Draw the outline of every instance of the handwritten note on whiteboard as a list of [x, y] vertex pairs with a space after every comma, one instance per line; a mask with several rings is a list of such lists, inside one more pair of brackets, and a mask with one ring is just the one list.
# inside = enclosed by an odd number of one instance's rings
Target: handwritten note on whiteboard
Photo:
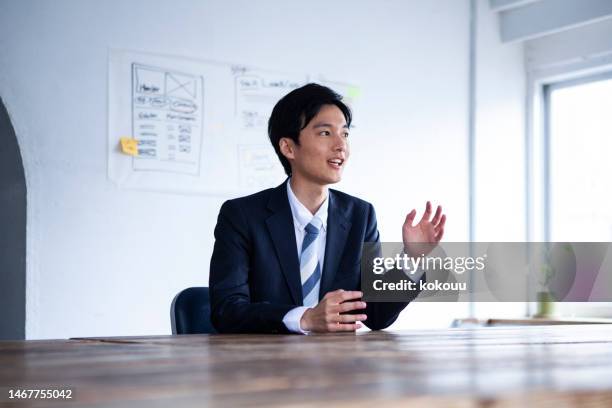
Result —
[[158, 67], [142, 65], [134, 63], [132, 67], [132, 133], [138, 141], [138, 156], [133, 159], [133, 170], [151, 170], [198, 175], [200, 171], [200, 151], [202, 143], [203, 121], [203, 80], [201, 76], [179, 72]]
[[235, 94], [235, 113], [243, 129], [261, 130], [265, 131], [273, 106], [284, 96], [291, 91], [301, 86], [306, 82], [304, 76], [296, 75], [283, 74], [237, 66], [233, 66]]
[[238, 161], [240, 168], [240, 186], [243, 191], [256, 191], [274, 186], [279, 183], [279, 178], [284, 177], [284, 170], [273, 148], [268, 144], [263, 144], [259, 145], [238, 145]]

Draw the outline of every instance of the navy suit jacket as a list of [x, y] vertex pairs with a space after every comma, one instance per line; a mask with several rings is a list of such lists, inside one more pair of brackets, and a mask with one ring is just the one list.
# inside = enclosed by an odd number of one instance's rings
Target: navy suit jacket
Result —
[[[292, 214], [289, 203], [286, 182], [279, 186], [248, 196], [227, 201], [222, 205], [215, 230], [215, 243], [210, 266], [210, 286], [212, 322], [219, 333], [288, 333], [287, 329], [282, 320], [286, 313], [303, 303], [298, 254]], [[325, 256], [320, 286], [320, 300], [327, 293], [336, 289], [361, 290], [360, 262], [363, 242], [379, 242], [379, 236], [374, 208], [370, 203], [330, 188]], [[371, 329], [383, 329], [393, 323], [401, 311], [408, 303], [377, 303], [369, 302], [365, 311], [368, 317], [364, 323]]]

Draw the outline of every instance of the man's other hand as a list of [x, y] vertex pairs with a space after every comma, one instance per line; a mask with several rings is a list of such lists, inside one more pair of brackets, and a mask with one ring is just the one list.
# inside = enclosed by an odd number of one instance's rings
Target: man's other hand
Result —
[[336, 332], [355, 331], [361, 327], [360, 322], [367, 319], [366, 314], [342, 314], [344, 313], [366, 308], [366, 303], [362, 301], [354, 301], [361, 298], [363, 294], [359, 291], [347, 291], [340, 289], [335, 291], [327, 293], [321, 301], [314, 308], [310, 308], [305, 311], [301, 319], [300, 324], [302, 330], [321, 333], [324, 332]]

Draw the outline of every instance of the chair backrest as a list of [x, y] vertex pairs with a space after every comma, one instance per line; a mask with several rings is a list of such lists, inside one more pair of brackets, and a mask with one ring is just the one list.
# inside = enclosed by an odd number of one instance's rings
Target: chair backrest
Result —
[[211, 313], [209, 291], [209, 287], [190, 287], [179, 292], [172, 301], [171, 311], [172, 331], [173, 334], [217, 333], [211, 323]]

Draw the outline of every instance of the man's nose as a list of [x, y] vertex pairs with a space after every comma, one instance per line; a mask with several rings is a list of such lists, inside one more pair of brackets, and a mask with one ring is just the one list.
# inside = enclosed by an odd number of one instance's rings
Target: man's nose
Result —
[[339, 134], [336, 136], [336, 140], [335, 151], [342, 151], [342, 152], [346, 151], [347, 147], [347, 140], [344, 135], [344, 130], [343, 132]]

